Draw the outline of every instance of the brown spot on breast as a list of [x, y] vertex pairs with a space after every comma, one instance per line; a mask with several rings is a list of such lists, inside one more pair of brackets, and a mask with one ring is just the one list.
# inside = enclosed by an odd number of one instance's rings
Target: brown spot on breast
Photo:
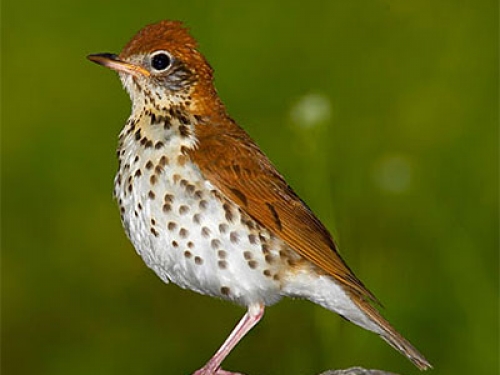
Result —
[[189, 207], [185, 205], [181, 205], [179, 208], [179, 214], [183, 215], [189, 212]]
[[188, 236], [189, 232], [187, 229], [183, 228], [182, 227], [179, 231], [179, 235], [183, 238], [186, 238]]
[[166, 213], [170, 212], [172, 208], [171, 205], [172, 204], [166, 203], [165, 203], [162, 208], [163, 212]]
[[135, 132], [134, 136], [136, 141], [139, 141], [140, 140], [142, 136], [141, 133], [141, 129], [139, 129]]
[[267, 277], [271, 277], [272, 274], [270, 270], [267, 269], [263, 271], [263, 275]]
[[203, 263], [203, 259], [201, 257], [197, 256], [195, 256], [194, 260], [197, 265], [201, 265]]
[[239, 239], [239, 236], [237, 232], [233, 231], [230, 234], [230, 241], [233, 243], [238, 243]]
[[222, 200], [223, 199], [221, 194], [216, 189], [212, 189], [211, 191], [210, 189], [210, 194], [215, 198], [219, 200]]
[[150, 178], [150, 184], [152, 185], [156, 184], [157, 180], [157, 179], [156, 175], [151, 175]]
[[228, 296], [230, 293], [230, 288], [228, 287], [223, 286], [220, 290], [223, 295]]
[[165, 193], [164, 200], [165, 202], [172, 203], [174, 198], [175, 197], [171, 194], [167, 193], [166, 195]]
[[250, 234], [248, 237], [250, 244], [257, 244], [257, 236], [254, 234]]
[[155, 199], [155, 194], [154, 192], [150, 190], [148, 194], [148, 197], [151, 199]]
[[164, 118], [164, 124], [163, 126], [165, 130], [170, 129], [171, 126], [170, 117], [166, 116]]
[[192, 257], [192, 253], [189, 251], [185, 251], [184, 254], [185, 257], [188, 258], [188, 259]]
[[156, 175], [160, 175], [163, 171], [163, 167], [161, 165], [157, 165], [155, 168], [155, 173]]
[[156, 237], [160, 236], [159, 235], [159, 234], [155, 228], [151, 227], [150, 230], [152, 234]]
[[174, 222], [169, 222], [167, 226], [167, 228], [171, 231], [175, 230], [175, 229], [177, 226], [178, 225]]
[[271, 254], [267, 254], [266, 256], [265, 254], [265, 260], [268, 264], [272, 264], [275, 260], [275, 259]]
[[169, 162], [169, 158], [168, 160], [167, 156], [163, 155], [160, 159], [159, 162], [160, 166], [166, 166]]
[[219, 232], [222, 234], [226, 233], [228, 230], [228, 225], [223, 223], [220, 223], [218, 229], [219, 227]]
[[229, 204], [228, 203], [224, 203], [223, 205], [223, 209], [225, 212], [225, 217], [227, 221], [232, 222], [233, 222], [234, 218], [233, 213]]
[[140, 169], [137, 169], [134, 174], [135, 177], [139, 177], [143, 174], [142, 173]]
[[258, 264], [257, 261], [253, 260], [249, 260], [251, 261], [248, 261], [248, 266], [252, 269], [253, 269], [257, 268]]
[[244, 259], [248, 260], [252, 259], [252, 252], [248, 251], [246, 251], [243, 253]]
[[208, 206], [208, 202], [205, 200], [201, 200], [199, 203], [199, 205], [200, 209], [205, 210]]
[[197, 224], [200, 224], [201, 220], [201, 216], [198, 212], [197, 214], [193, 215], [193, 222]]
[[218, 257], [222, 259], [224, 259], [228, 256], [227, 255], [226, 251], [222, 250], [219, 250], [217, 253]]
[[[185, 125], [189, 124], [190, 122], [188, 118], [188, 117], [182, 115], [180, 116], [179, 117], [180, 122], [181, 122]], [[189, 129], [188, 130], [189, 132]]]
[[211, 233], [210, 229], [207, 227], [203, 227], [201, 231], [201, 234], [205, 237], [209, 237]]
[[[183, 124], [179, 126], [179, 132], [181, 136], [181, 137], [185, 138], [189, 136], [190, 134], [188, 127], [185, 125]], [[181, 119], [182, 121], [182, 118]]]
[[227, 262], [223, 260], [219, 260], [221, 261], [218, 261], [218, 267], [221, 269], [226, 269], [227, 267]]
[[251, 219], [250, 219], [243, 214], [242, 216], [241, 214], [240, 222], [244, 225], [250, 230], [254, 230], [256, 227], [255, 222]]
[[186, 163], [188, 159], [189, 158], [185, 155], [182, 155], [182, 154], [177, 157], [177, 161], [180, 166], [184, 166]]
[[150, 160], [146, 163], [146, 167], [145, 165], [146, 169], [148, 169], [149, 170], [153, 168], [154, 165], [152, 161]]
[[211, 246], [214, 250], [219, 248], [221, 244], [221, 242], [217, 239], [212, 239], [211, 242]]

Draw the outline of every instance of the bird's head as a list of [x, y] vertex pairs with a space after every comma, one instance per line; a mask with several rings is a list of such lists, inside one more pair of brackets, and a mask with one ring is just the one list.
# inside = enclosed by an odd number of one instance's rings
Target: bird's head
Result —
[[188, 106], [191, 111], [195, 113], [216, 115], [225, 112], [213, 85], [213, 70], [203, 56], [197, 49], [197, 43], [180, 21], [162, 21], [143, 28], [130, 40], [119, 55], [108, 53], [93, 54], [88, 56], [91, 61], [107, 67], [118, 72], [122, 82], [129, 94], [134, 106], [142, 107], [152, 105], [158, 108], [168, 108], [182, 104]]

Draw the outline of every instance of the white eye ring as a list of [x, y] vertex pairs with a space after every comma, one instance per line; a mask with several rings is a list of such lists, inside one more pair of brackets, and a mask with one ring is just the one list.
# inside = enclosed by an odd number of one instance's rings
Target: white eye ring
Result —
[[158, 72], [163, 72], [170, 68], [172, 64], [173, 60], [172, 56], [168, 52], [163, 50], [158, 50], [160, 51], [156, 51], [150, 55], [150, 62], [152, 69]]

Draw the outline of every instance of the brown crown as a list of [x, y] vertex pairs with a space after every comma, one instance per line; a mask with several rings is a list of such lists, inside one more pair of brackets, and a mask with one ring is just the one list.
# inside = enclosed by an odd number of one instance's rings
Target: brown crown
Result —
[[189, 33], [187, 28], [179, 21], [169, 21], [165, 20], [147, 26], [142, 29], [129, 41], [120, 54], [120, 58], [126, 58], [138, 54], [143, 54], [163, 49], [173, 53], [178, 52], [186, 53], [195, 50], [197, 46], [197, 42]]

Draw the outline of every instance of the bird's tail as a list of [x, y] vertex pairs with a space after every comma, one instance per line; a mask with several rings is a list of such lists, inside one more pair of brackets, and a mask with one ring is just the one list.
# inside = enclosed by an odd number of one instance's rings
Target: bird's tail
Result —
[[422, 354], [393, 328], [388, 321], [384, 319], [375, 307], [371, 305], [366, 296], [364, 297], [352, 291], [348, 292], [337, 283], [333, 278], [325, 276], [315, 276], [305, 272], [302, 273], [298, 272], [285, 284], [281, 294], [292, 297], [306, 298], [313, 302], [318, 304], [329, 310], [333, 311], [350, 321], [360, 326], [377, 334], [390, 345], [405, 356], [421, 370], [425, 370], [433, 367]]
[[432, 368], [432, 366], [422, 354], [407, 340], [398, 332], [395, 330], [387, 320], [383, 318], [376, 308], [372, 306], [369, 302], [352, 295], [352, 299], [361, 311], [374, 323], [381, 329], [376, 331], [376, 333], [391, 346], [409, 359], [415, 366], [421, 370], [426, 370]]

